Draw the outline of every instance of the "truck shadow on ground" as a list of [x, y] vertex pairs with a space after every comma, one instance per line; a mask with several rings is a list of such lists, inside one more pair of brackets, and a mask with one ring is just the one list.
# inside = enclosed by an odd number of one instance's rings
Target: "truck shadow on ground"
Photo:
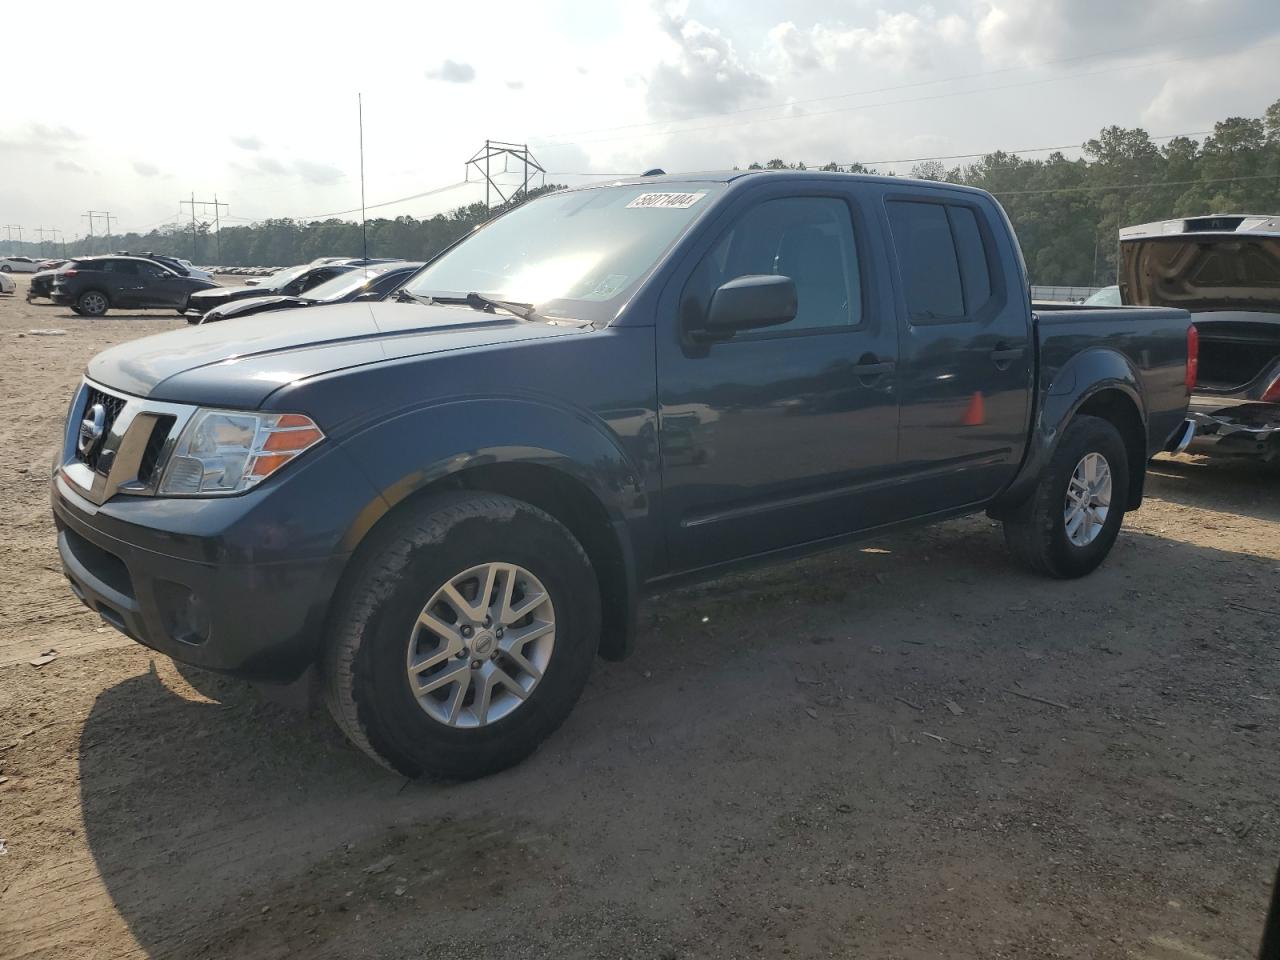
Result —
[[[1205, 819], [1265, 810], [1277, 775], [1275, 703], [1241, 698], [1270, 654], [1249, 613], [1224, 611], [1229, 637], [1198, 630], [1178, 575], [1210, 564], [1219, 590], [1251, 558], [1128, 533], [1102, 571], [1075, 584], [1040, 580], [1012, 567], [990, 522], [971, 518], [684, 590], [647, 603], [637, 655], [623, 664], [599, 664], [579, 708], [557, 735], [521, 767], [470, 785], [409, 784], [384, 772], [348, 746], [324, 715], [297, 715], [232, 680], [191, 674], [208, 700], [191, 695], [166, 661], [101, 693], [87, 717], [80, 744], [81, 797], [88, 846], [115, 908], [149, 956], [601, 956], [820, 954], [871, 944], [877, 956], [929, 951], [921, 930], [939, 934], [962, 956], [981, 956], [995, 937], [1009, 956], [1042, 955], [1054, 937], [1091, 956], [1123, 956], [1111, 939], [1165, 928], [1169, 888], [1211, 899], [1214, 912], [1178, 917], [1180, 935], [1225, 952], [1222, 929], [1249, 929], [1263, 895], [1239, 880], [1250, 858], [1280, 841], [1280, 824], [1263, 818], [1230, 850], [1213, 845]], [[1171, 683], [1185, 692], [1174, 705], [1165, 694]], [[1190, 758], [1171, 760], [1164, 739]]]

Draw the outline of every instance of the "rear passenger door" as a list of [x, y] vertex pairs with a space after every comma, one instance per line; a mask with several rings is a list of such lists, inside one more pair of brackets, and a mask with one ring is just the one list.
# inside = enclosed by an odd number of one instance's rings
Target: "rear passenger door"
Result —
[[965, 193], [887, 196], [885, 205], [899, 276], [899, 308], [906, 320], [899, 327], [900, 447], [906, 489], [913, 498], [941, 510], [986, 500], [1011, 480], [1021, 459], [1028, 434], [1033, 367], [1029, 304], [1020, 271], [1008, 266], [1020, 262], [1004, 221], [992, 203]]
[[112, 259], [101, 262], [101, 268], [104, 272], [103, 280], [111, 306], [119, 308], [137, 308], [141, 303], [144, 280], [139, 271], [138, 261], [121, 259]]

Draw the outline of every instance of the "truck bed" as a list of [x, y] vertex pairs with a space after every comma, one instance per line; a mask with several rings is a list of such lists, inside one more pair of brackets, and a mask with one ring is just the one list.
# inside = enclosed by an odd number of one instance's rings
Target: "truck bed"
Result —
[[[1066, 364], [1081, 356], [1082, 342], [1092, 349], [1110, 348], [1123, 356], [1141, 384], [1148, 438], [1148, 456], [1161, 451], [1183, 425], [1187, 403], [1186, 376], [1186, 336], [1192, 317], [1182, 309], [1159, 307], [1087, 307], [1079, 304], [1035, 303], [1032, 317], [1039, 356], [1037, 398], [1040, 405], [1049, 401], [1049, 392], [1071, 387], [1060, 382]], [[1082, 361], [1076, 359], [1073, 369]]]

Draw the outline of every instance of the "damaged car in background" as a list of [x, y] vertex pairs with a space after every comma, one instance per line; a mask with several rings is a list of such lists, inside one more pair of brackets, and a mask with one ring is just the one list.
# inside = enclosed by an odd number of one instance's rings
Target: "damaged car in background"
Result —
[[1274, 464], [1280, 463], [1280, 215], [1213, 215], [1132, 226], [1120, 230], [1120, 287], [1124, 304], [1185, 308], [1191, 313], [1199, 335], [1200, 350], [1195, 390], [1189, 411], [1197, 426], [1191, 452], [1255, 456]]

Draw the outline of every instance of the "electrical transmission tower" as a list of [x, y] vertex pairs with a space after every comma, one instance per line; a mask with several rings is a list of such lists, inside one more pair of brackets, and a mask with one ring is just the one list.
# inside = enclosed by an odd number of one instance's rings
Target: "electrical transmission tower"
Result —
[[[545, 168], [533, 157], [526, 144], [516, 144], [490, 140], [486, 140], [484, 146], [473, 155], [465, 165], [466, 177], [469, 181], [471, 166], [484, 177], [486, 208], [491, 207], [491, 191], [497, 193], [504, 204], [517, 196], [528, 195], [531, 174], [541, 174], [541, 185], [545, 185]], [[513, 160], [521, 166], [523, 174], [520, 186], [508, 194], [494, 178], [491, 162], [500, 156], [503, 161], [503, 173], [510, 172], [509, 163]]]
[[106, 219], [107, 230], [105, 236], [107, 241], [108, 251], [110, 253], [110, 222], [112, 218], [110, 213], [106, 211], [99, 211], [91, 210], [81, 215], [83, 219], [88, 219], [89, 224], [87, 236], [90, 254], [94, 254], [94, 217], [100, 217]]
[[8, 237], [9, 251], [12, 255], [15, 251], [13, 240], [13, 231], [17, 229], [18, 235], [18, 243], [22, 244], [22, 227], [19, 225], [5, 225]]
[[220, 212], [223, 207], [229, 209], [229, 204], [219, 202], [216, 193], [212, 201], [197, 201], [193, 192], [190, 200], [179, 200], [179, 207], [189, 205], [191, 209], [192, 246], [192, 262], [198, 261], [198, 253], [197, 249], [198, 237], [196, 214], [196, 205], [201, 206], [202, 212], [211, 205], [214, 209], [216, 260], [221, 263], [220, 244]]

